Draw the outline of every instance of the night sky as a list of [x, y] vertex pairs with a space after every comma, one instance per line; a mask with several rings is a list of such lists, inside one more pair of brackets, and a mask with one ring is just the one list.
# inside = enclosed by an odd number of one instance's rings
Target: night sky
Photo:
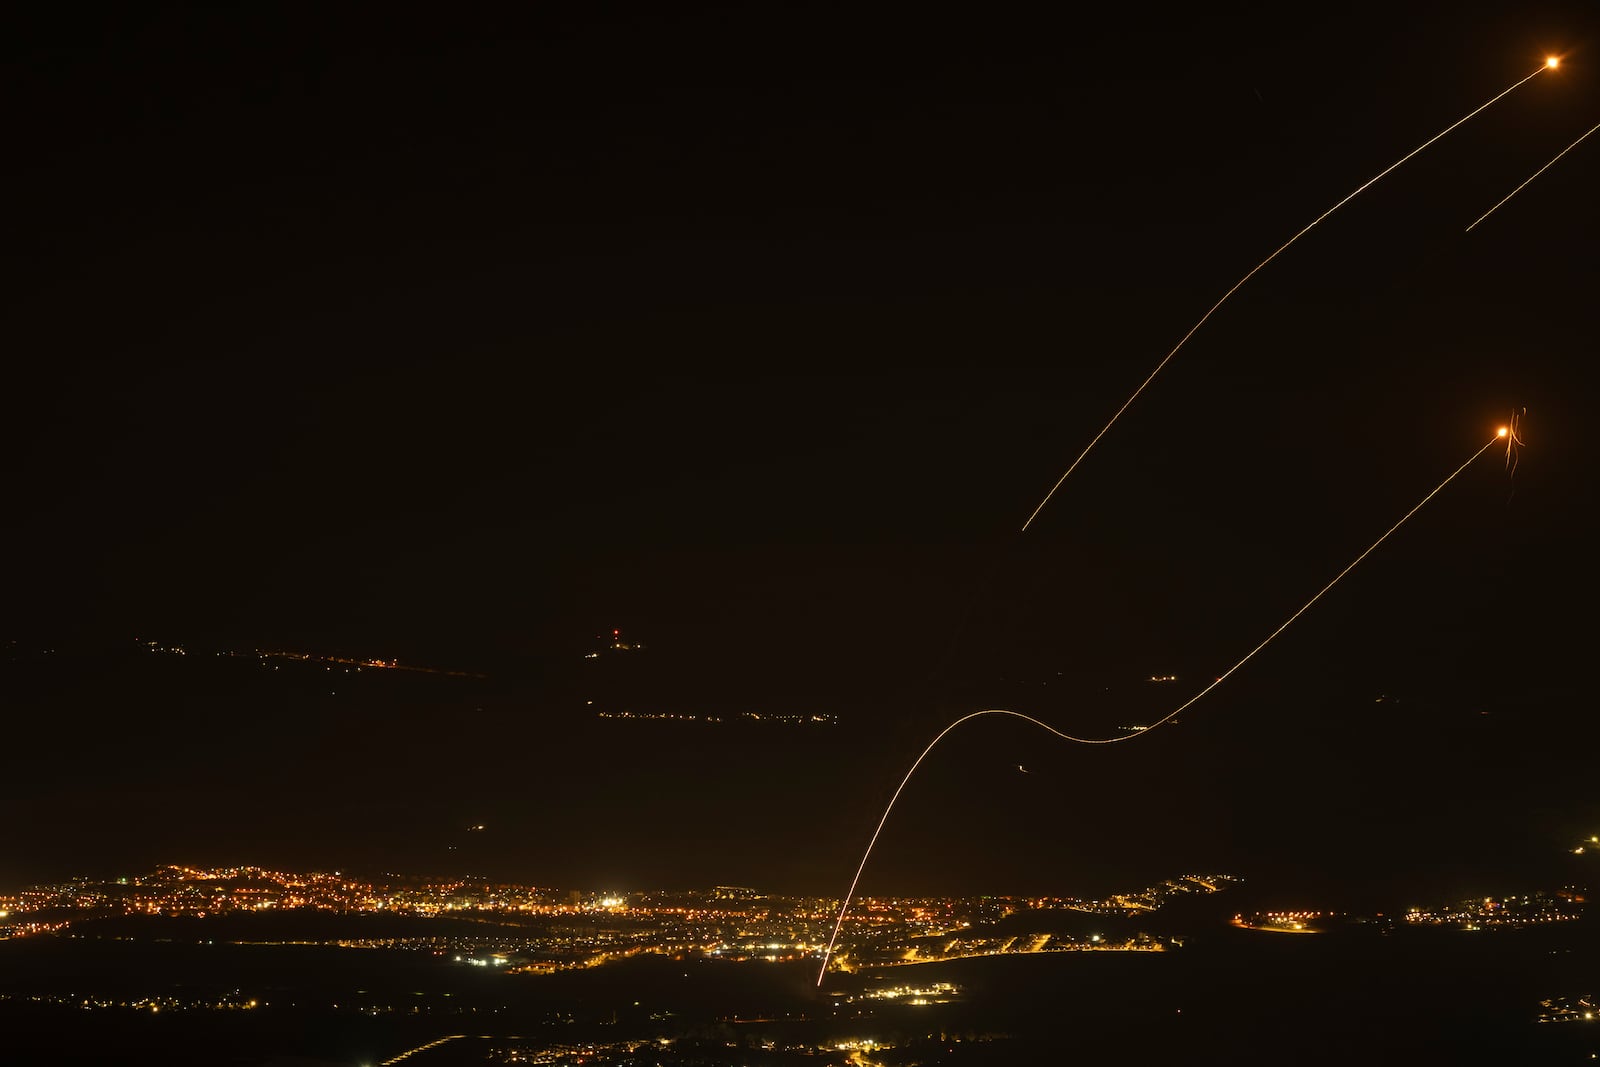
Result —
[[[1015, 723], [976, 723], [909, 792], [866, 890], [1099, 890], [1200, 868], [1235, 871], [1290, 895], [1488, 891], [1547, 874], [1567, 835], [1600, 821], [1594, 788], [1594, 377], [1600, 139], [1584, 143], [1469, 235], [1462, 228], [1600, 119], [1600, 21], [1589, 4], [1356, 5], [1266, 15], [1209, 8], [1170, 22], [1147, 10], [1048, 20], [985, 7], [863, 16], [851, 5], [766, 3], [669, 14], [270, 4], [9, 16], [1, 57], [7, 152], [4, 468], [8, 543], [3, 593], [7, 837], [0, 884], [190, 861], [341, 865], [625, 888], [731, 883], [838, 894], [891, 788], [921, 745], [956, 714], [1004, 706], [1098, 736], [1163, 713], [1238, 659], [1525, 406], [1519, 465], [1486, 454], [1260, 658], [1168, 729], [1108, 751], [1059, 746]], [[1361, 182], [1552, 55], [1565, 60], [1374, 186], [1251, 280], [1198, 334], [1092, 453], [1025, 536], [1017, 530], [1052, 483], [1169, 348], [1251, 266]], [[199, 655], [259, 648], [400, 660], [488, 675], [457, 683], [430, 675], [324, 692]], [[639, 709], [829, 713], [840, 722], [812, 728], [598, 721], [592, 694]], [[632, 659], [582, 660], [612, 628], [647, 646]], [[182, 661], [138, 650], [137, 637], [196, 651]]]

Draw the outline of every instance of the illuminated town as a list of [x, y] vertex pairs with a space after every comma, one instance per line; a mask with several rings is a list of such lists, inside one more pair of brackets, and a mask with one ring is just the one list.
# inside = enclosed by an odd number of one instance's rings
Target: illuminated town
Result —
[[1410, 925], [1449, 926], [1468, 931], [1514, 929], [1578, 920], [1584, 915], [1585, 894], [1577, 887], [1565, 887], [1555, 891], [1500, 897], [1487, 897], [1428, 907], [1415, 907], [1407, 910], [1403, 918]]
[[[481, 680], [486, 676], [479, 673], [400, 663], [398, 659], [365, 658], [361, 659], [332, 654], [297, 651], [252, 649], [248, 650], [225, 649], [211, 651], [212, 657], [251, 660], [261, 666], [277, 670], [283, 662], [320, 666], [328, 673], [338, 669], [344, 672], [370, 670], [393, 670]], [[192, 653], [186, 645], [139, 638], [134, 639], [151, 653], [187, 656]]]
[[[141, 875], [35, 885], [0, 897], [0, 942], [74, 951], [248, 953], [253, 960], [332, 952], [366, 974], [401, 968], [405, 985], [365, 978], [360, 986], [265, 982], [258, 978], [182, 982], [81, 980], [35, 988], [0, 981], [0, 1011], [98, 1013], [115, 1018], [302, 1016], [382, 1022], [419, 1038], [376, 1062], [547, 1064], [718, 1063], [757, 1052], [768, 1061], [886, 1067], [990, 1047], [1003, 1058], [1019, 1039], [1002, 1027], [979, 1031], [938, 1021], [973, 998], [974, 966], [1041, 966], [1081, 959], [1085, 965], [1142, 957], [1209, 959], [1191, 943], [1231, 927], [1248, 945], [1278, 943], [1270, 934], [1319, 934], [1332, 939], [1358, 932], [1507, 930], [1507, 946], [1530, 933], [1583, 923], [1585, 895], [1573, 889], [1509, 895], [1365, 916], [1315, 909], [1219, 912], [1208, 901], [1240, 891], [1241, 879], [1222, 873], [1189, 874], [1107, 896], [862, 897], [846, 922], [825, 983], [807, 1000], [779, 992], [796, 972], [813, 976], [836, 914], [837, 900], [770, 894], [737, 885], [673, 891], [575, 890], [472, 879], [370, 878], [343, 872], [295, 872], [255, 866], [211, 867], [169, 865]], [[526, 999], [543, 984], [598, 973], [632, 974], [627, 989], [644, 981], [629, 1010]], [[687, 969], [699, 983], [778, 983], [766, 993], [720, 1000], [721, 1009], [703, 1020], [656, 987]], [[1592, 996], [1554, 992], [1523, 1009], [1530, 1023], [1583, 1024], [1595, 1019]], [[1203, 905], [1209, 920], [1166, 921], [1178, 903]], [[624, 1014], [634, 1022], [609, 1036]]]
[[[0, 900], [0, 939], [42, 936], [94, 937], [107, 920], [136, 917], [210, 923], [237, 944], [303, 944], [414, 951], [511, 974], [541, 974], [600, 966], [644, 954], [731, 961], [791, 962], [820, 958], [839, 905], [835, 900], [765, 894], [739, 886], [696, 891], [592, 892], [479, 881], [363, 880], [341, 873], [293, 873], [256, 867], [200, 868], [173, 865], [141, 876], [30, 887]], [[844, 973], [981, 956], [1093, 951], [1161, 951], [1182, 941], [1138, 931], [1093, 930], [1095, 917], [1125, 920], [1153, 913], [1176, 896], [1218, 893], [1238, 881], [1226, 874], [1188, 875], [1137, 891], [1095, 900], [1067, 897], [863, 898], [848, 917], [833, 966]], [[346, 917], [355, 925], [324, 938], [241, 936], [244, 918], [320, 914]], [[360, 919], [386, 917], [425, 921], [410, 932], [359, 935]], [[1027, 930], [1030, 917], [1079, 915], [1079, 932]], [[211, 936], [191, 924], [182, 928], [192, 937]]]

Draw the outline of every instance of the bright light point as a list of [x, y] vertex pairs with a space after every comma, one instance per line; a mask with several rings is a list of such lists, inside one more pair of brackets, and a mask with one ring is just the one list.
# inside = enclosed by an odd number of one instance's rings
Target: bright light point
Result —
[[1558, 56], [1551, 56], [1546, 59], [1545, 65], [1547, 69], [1554, 69], [1559, 66], [1560, 60]]
[[1501, 427], [1497, 432], [1497, 437], [1501, 438], [1505, 438], [1508, 433], [1508, 427]]

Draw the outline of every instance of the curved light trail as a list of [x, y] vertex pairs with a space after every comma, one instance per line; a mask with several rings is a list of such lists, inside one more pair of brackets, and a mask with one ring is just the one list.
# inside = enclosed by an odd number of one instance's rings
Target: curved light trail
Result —
[[1242, 277], [1218, 299], [1163, 358], [1094, 437], [1089, 442], [1030, 515], [1020, 529], [1025, 532], [1057, 491], [1089, 453], [1186, 343], [1232, 295], [1261, 270], [1324, 220], [1371, 186], [1426, 149], [1542, 72], [1559, 67], [1558, 57], [1551, 57], [1531, 73], [1511, 85], [1410, 151], [1340, 200], [1296, 233]]
[[1591, 135], [1600, 130], [1600, 124], [1597, 124], [1564, 149], [1515, 188], [1486, 212], [1467, 227], [1464, 232], [1469, 232], [1486, 219], [1523, 189]]
[[899, 797], [922, 763], [947, 735], [966, 722], [985, 716], [999, 715], [1017, 718], [1033, 724], [1066, 741], [1090, 745], [1106, 745], [1134, 740], [1171, 721], [1215, 689], [1287, 629], [1385, 541], [1490, 448], [1508, 439], [1511, 428], [1502, 426], [1495, 435], [1424, 497], [1297, 610], [1233, 665], [1181, 705], [1141, 731], [1105, 738], [1088, 738], [1071, 735], [1029, 715], [1004, 709], [988, 709], [968, 713], [949, 724], [923, 749], [900, 782], [873, 831], [840, 909], [818, 974], [817, 986], [822, 984], [845, 918], [871, 854]]

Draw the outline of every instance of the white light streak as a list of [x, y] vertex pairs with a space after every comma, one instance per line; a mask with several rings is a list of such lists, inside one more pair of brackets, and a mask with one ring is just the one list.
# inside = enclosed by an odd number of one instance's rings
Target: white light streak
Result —
[[1029, 722], [1064, 740], [1084, 745], [1110, 745], [1144, 737], [1158, 727], [1170, 722], [1220, 685], [1287, 629], [1414, 515], [1482, 455], [1505, 438], [1498, 430], [1495, 435], [1424, 497], [1297, 610], [1232, 666], [1171, 712], [1137, 732], [1102, 738], [1085, 738], [1069, 734], [1029, 715], [1004, 709], [988, 709], [968, 713], [949, 724], [923, 749], [900, 782], [873, 831], [840, 909], [819, 970], [817, 985], [821, 986], [845, 918], [871, 854], [898, 799], [924, 760], [947, 735], [966, 722], [986, 716], [1008, 716]]
[[1464, 232], [1470, 232], [1523, 189], [1591, 135], [1600, 130], [1600, 124], [1597, 124], [1569, 145], [1515, 188], [1486, 212], [1467, 227]]
[[1216, 301], [1165, 356], [1081, 452], [1034, 510], [1022, 527], [1024, 533], [1057, 491], [1089, 453], [1168, 363], [1223, 304], [1251, 278], [1324, 220], [1371, 186], [1439, 140], [1542, 72], [1554, 68], [1548, 61], [1528, 75], [1517, 81], [1415, 148], [1361, 185], [1318, 216], [1244, 275]]

